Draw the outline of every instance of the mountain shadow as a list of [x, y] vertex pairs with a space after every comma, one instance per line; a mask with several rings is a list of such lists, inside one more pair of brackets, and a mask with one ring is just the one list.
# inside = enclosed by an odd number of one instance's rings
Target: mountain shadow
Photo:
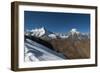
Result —
[[55, 50], [50, 42], [44, 40], [33, 36], [26, 36], [25, 34], [25, 39], [23, 40], [29, 39], [36, 42], [45, 46], [51, 49], [51, 50]]

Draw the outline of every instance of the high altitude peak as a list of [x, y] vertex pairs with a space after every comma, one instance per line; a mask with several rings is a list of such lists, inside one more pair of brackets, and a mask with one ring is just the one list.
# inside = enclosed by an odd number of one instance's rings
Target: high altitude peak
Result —
[[42, 26], [40, 29], [44, 29], [46, 28]]
[[45, 31], [44, 27], [40, 27], [42, 28], [36, 28], [31, 30], [32, 34], [31, 35], [33, 36], [40, 37], [45, 34], [46, 31]]
[[79, 30], [78, 32], [76, 28], [73, 28], [73, 30], [72, 28], [70, 32], [72, 35], [76, 34], [80, 34]]
[[39, 28], [39, 30], [44, 30], [45, 32], [45, 28], [44, 27], [40, 27], [42, 28]]
[[70, 30], [73, 32], [76, 32], [77, 30], [78, 29], [74, 28]]
[[43, 27], [39, 27], [41, 28], [36, 28], [31, 30], [32, 32], [37, 31], [37, 32], [40, 31], [45, 31], [45, 28]]

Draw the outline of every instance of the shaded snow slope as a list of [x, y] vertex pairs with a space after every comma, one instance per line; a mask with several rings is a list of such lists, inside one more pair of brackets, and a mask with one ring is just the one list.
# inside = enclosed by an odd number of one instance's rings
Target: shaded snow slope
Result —
[[65, 59], [64, 55], [60, 53], [58, 53], [40, 44], [36, 42], [31, 40], [32, 39], [26, 39], [25, 42], [25, 62], [32, 61], [44, 61], [57, 60], [61, 60]]

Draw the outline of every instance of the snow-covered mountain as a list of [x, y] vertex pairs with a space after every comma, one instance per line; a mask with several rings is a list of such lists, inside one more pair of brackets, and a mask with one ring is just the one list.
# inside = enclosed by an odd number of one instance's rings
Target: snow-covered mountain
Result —
[[36, 37], [45, 37], [52, 38], [56, 38], [56, 35], [52, 32], [49, 31], [43, 27], [39, 28], [33, 29], [32, 30], [25, 32], [25, 35], [35, 36]]
[[84, 33], [77, 31], [78, 30], [74, 28], [69, 31], [68, 34], [66, 31], [66, 34], [58, 33], [52, 32], [47, 30], [46, 28], [42, 27], [40, 28], [33, 29], [24, 33], [26, 34], [24, 35], [26, 35], [30, 36], [28, 35], [37, 37], [41, 38], [42, 36], [42, 38], [53, 39], [59, 38], [64, 39], [68, 38], [77, 39], [81, 39], [79, 40], [84, 39], [89, 39], [89, 34], [85, 33]]
[[39, 28], [37, 28], [30, 30], [26, 31], [25, 35], [28, 35], [32, 36], [41, 37], [41, 36], [50, 34], [51, 32], [48, 31], [43, 27]]
[[33, 62], [37, 61], [35, 62], [40, 61], [44, 61], [57, 60], [61, 60], [65, 59], [64, 55], [62, 53], [58, 53], [55, 51], [54, 51], [47, 47], [39, 43], [36, 43], [38, 42], [31, 40], [33, 39], [27, 38], [26, 37], [24, 48], [25, 48], [24, 53], [25, 56], [24, 59], [25, 62]]
[[79, 35], [80, 33], [81, 32], [77, 31], [78, 30], [74, 28], [70, 30], [69, 35], [75, 35], [75, 34]]
[[77, 40], [88, 39], [90, 38], [89, 35], [90, 34], [84, 33], [77, 31], [78, 30], [74, 28], [72, 29], [71, 29], [70, 33], [69, 31], [67, 35], [69, 39], [70, 38], [75, 40], [76, 38]]
[[30, 35], [40, 37], [44, 35], [46, 32], [43, 26], [42, 28], [38, 29], [33, 29], [31, 30], [32, 34]]
[[57, 35], [54, 33], [49, 31], [43, 27], [39, 28], [33, 29], [32, 30], [25, 32], [25, 35], [29, 36], [33, 36], [41, 38], [41, 37], [44, 38], [49, 39], [53, 39], [57, 38]]

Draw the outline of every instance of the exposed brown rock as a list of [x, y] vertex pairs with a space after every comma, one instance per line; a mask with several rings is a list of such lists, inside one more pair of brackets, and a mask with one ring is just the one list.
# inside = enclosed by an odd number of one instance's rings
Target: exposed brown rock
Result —
[[65, 58], [74, 59], [78, 59], [89, 58], [90, 56], [90, 40], [85, 40], [73, 41], [69, 39], [53, 39], [51, 40], [50, 41], [50, 42], [55, 50], [62, 53], [67, 57]]

